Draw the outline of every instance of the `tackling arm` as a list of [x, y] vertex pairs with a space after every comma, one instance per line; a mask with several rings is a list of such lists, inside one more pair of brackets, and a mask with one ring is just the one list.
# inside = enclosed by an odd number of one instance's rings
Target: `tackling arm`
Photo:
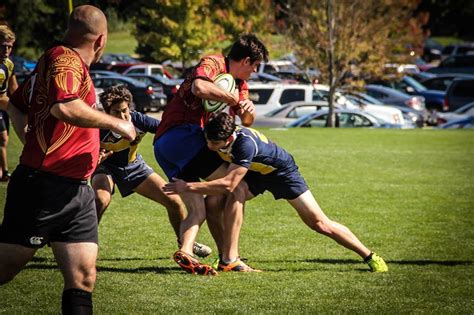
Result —
[[234, 191], [237, 186], [241, 182], [248, 170], [249, 169], [236, 164], [230, 164], [227, 170], [227, 174], [223, 177], [218, 179], [206, 182], [191, 182], [189, 183], [179, 179], [174, 179], [174, 181], [169, 183], [164, 186], [164, 192], [167, 194], [173, 194], [185, 192], [190, 192], [205, 195], [217, 195], [226, 194]]
[[25, 144], [25, 136], [27, 128], [28, 121], [28, 117], [26, 113], [24, 113], [17, 108], [13, 104], [9, 103], [8, 108], [8, 113], [12, 122], [15, 131], [18, 137], [23, 144]]
[[239, 102], [239, 98], [237, 94], [233, 94], [219, 88], [213, 83], [203, 79], [196, 78], [193, 82], [191, 92], [196, 96], [202, 99], [205, 99], [215, 101], [225, 102], [231, 106], [236, 106]]
[[134, 140], [136, 137], [136, 132], [132, 123], [121, 119], [119, 119], [107, 114], [96, 110], [90, 107], [80, 99], [76, 99], [66, 103], [57, 103], [52, 106], [50, 110], [51, 114], [59, 120], [63, 121], [72, 125], [85, 128], [95, 128], [110, 129], [120, 134], [129, 140]]

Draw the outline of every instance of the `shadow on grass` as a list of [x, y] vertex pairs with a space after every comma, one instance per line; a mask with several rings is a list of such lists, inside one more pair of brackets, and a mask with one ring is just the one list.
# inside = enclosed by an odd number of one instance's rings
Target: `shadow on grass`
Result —
[[[460, 261], [454, 260], [397, 260], [386, 260], [387, 264], [410, 265], [418, 265], [422, 266], [431, 265], [452, 266], [473, 265], [474, 261], [466, 260], [467, 261], [459, 260]], [[293, 260], [254, 260], [263, 263], [292, 263], [305, 262], [309, 263], [330, 264], [360, 264], [363, 262], [361, 260], [349, 259], [295, 259]]]

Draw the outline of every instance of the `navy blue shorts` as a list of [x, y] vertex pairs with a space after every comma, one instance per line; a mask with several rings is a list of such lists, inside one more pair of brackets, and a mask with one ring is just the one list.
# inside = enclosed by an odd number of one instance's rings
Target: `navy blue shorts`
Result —
[[133, 193], [135, 188], [139, 185], [154, 172], [153, 169], [146, 164], [141, 155], [137, 155], [136, 160], [124, 167], [120, 167], [104, 162], [98, 166], [92, 177], [98, 174], [103, 174], [110, 175], [117, 186], [123, 198]]
[[155, 158], [170, 181], [174, 176], [189, 182], [195, 182], [201, 179], [205, 179], [215, 171], [220, 165], [224, 163], [217, 153], [209, 150], [202, 129], [199, 125], [189, 124], [174, 127], [170, 129], [154, 142], [154, 148]]
[[8, 185], [3, 222], [0, 228], [0, 242], [4, 243], [17, 244], [33, 248], [39, 248], [51, 242], [89, 242], [98, 243], [98, 223], [97, 219], [94, 192], [87, 182], [58, 176], [19, 165], [12, 174]]
[[309, 189], [307, 184], [302, 176], [299, 172], [298, 168], [295, 163], [293, 166], [284, 170], [277, 170], [271, 173], [264, 175], [260, 173], [252, 171], [248, 171], [244, 178], [248, 186], [251, 193], [256, 196], [265, 192], [268, 191], [272, 193], [275, 199], [281, 199], [292, 200], [298, 197]]
[[9, 132], [9, 117], [7, 112], [5, 111], [0, 110], [0, 132], [6, 131]]

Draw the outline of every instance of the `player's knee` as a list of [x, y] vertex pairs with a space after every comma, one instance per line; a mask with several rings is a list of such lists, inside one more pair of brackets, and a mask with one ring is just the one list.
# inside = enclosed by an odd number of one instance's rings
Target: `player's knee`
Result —
[[111, 197], [109, 193], [96, 192], [95, 198], [96, 208], [98, 213], [102, 213], [109, 205], [111, 200]]
[[210, 195], [205, 198], [206, 209], [208, 213], [208, 215], [213, 214], [219, 212], [223, 209], [225, 202], [225, 196], [223, 195]]
[[0, 137], [0, 147], [6, 147], [8, 143], [8, 138], [4, 137]]
[[93, 290], [95, 285], [97, 272], [95, 267], [91, 267], [83, 270], [82, 273], [80, 281], [80, 286], [84, 289], [88, 291], [92, 291]]
[[311, 227], [312, 229], [321, 234], [326, 235], [330, 235], [332, 232], [331, 225], [326, 221], [316, 221]]

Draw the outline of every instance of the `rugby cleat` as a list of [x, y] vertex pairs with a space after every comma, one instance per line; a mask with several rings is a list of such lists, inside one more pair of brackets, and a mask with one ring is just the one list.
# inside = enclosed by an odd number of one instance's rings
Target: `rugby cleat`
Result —
[[219, 261], [218, 266], [218, 270], [224, 272], [229, 272], [233, 271], [238, 272], [262, 272], [262, 270], [254, 269], [249, 266], [239, 259], [237, 259], [237, 260], [228, 264], [223, 263], [225, 262]]
[[187, 272], [192, 274], [203, 275], [207, 275], [214, 276], [218, 274], [212, 267], [208, 265], [202, 264], [196, 259], [182, 251], [176, 251], [173, 257], [174, 261], [183, 269]]
[[193, 245], [193, 254], [198, 256], [202, 258], [204, 258], [208, 256], [212, 253], [212, 249], [209, 246], [195, 242]]
[[375, 253], [371, 253], [371, 254], [365, 262], [367, 263], [369, 267], [371, 272], [387, 272], [388, 270], [388, 268], [385, 262], [382, 257], [379, 256]]

